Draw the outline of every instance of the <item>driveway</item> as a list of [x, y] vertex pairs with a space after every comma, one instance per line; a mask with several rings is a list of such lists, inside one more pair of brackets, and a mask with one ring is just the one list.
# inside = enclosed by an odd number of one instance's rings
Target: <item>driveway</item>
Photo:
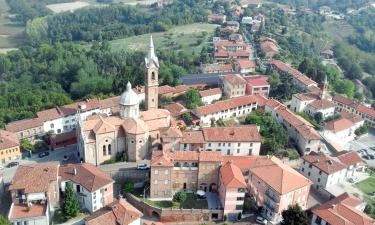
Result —
[[217, 209], [221, 208], [221, 204], [217, 193], [206, 192], [208, 207], [210, 209]]

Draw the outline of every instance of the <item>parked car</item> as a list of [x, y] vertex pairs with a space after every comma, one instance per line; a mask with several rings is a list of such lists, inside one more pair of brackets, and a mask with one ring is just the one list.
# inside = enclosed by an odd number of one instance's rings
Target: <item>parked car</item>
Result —
[[4, 168], [4, 166], [0, 165], [0, 170], [3, 170]]
[[141, 170], [145, 170], [149, 169], [149, 166], [147, 164], [143, 163], [137, 165], [137, 169]]
[[375, 159], [374, 155], [370, 154], [368, 154], [369, 159], [374, 160]]
[[267, 225], [268, 221], [264, 218], [260, 216], [259, 215], [256, 219], [256, 223], [264, 225]]
[[367, 160], [369, 160], [369, 156], [368, 155], [364, 155], [361, 157]]
[[11, 162], [9, 163], [8, 163], [6, 167], [9, 168], [14, 167], [19, 165], [19, 162]]
[[42, 158], [48, 156], [50, 153], [46, 151], [47, 152], [42, 152], [38, 154], [39, 158]]

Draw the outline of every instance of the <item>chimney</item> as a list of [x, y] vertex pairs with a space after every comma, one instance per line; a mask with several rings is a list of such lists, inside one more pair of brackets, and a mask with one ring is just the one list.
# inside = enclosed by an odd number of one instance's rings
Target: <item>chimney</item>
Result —
[[75, 175], [77, 175], [77, 171], [76, 168], [74, 168], [73, 173]]

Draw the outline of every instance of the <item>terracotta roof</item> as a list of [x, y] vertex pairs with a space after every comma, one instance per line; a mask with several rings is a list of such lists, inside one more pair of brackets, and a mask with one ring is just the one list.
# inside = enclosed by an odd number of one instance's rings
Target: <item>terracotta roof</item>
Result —
[[375, 111], [374, 109], [361, 104], [357, 103], [350, 99], [344, 96], [340, 95], [337, 95], [333, 97], [333, 100], [342, 104], [350, 107], [356, 110], [360, 113], [372, 118], [375, 118]]
[[126, 132], [132, 134], [141, 134], [145, 133], [149, 131], [148, 127], [143, 120], [135, 118], [127, 118], [129, 119], [125, 119], [123, 123], [123, 126]]
[[77, 113], [79, 111], [83, 112], [92, 110], [100, 108], [99, 100], [97, 99], [90, 99], [88, 100], [79, 102], [75, 102], [71, 104], [66, 105], [57, 107], [61, 114], [65, 116], [69, 115], [73, 115]]
[[223, 158], [221, 152], [215, 151], [203, 151], [199, 152], [199, 161], [202, 162], [221, 162]]
[[246, 95], [248, 96], [243, 96], [215, 102], [215, 103], [209, 105], [203, 106], [201, 106], [195, 109], [195, 111], [199, 116], [203, 116], [226, 110], [240, 106], [251, 104], [259, 102], [263, 103], [264, 98], [252, 95]]
[[18, 190], [22, 189], [26, 193], [48, 192], [50, 187], [50, 183], [55, 181], [57, 182], [58, 175], [58, 171], [59, 163], [57, 162], [45, 162], [47, 163], [42, 163], [27, 165], [21, 165], [17, 168], [16, 173], [13, 178], [10, 185], [9, 190]]
[[43, 119], [43, 121], [48, 121], [64, 117], [64, 116], [60, 110], [56, 107], [54, 108], [45, 110], [37, 112], [37, 117], [41, 119]]
[[176, 86], [175, 89], [174, 93], [181, 93], [187, 91], [189, 88], [189, 86], [185, 85], [178, 85], [180, 86]]
[[161, 95], [163, 94], [172, 93], [175, 91], [175, 88], [168, 85], [163, 85], [165, 86], [159, 86], [158, 89], [158, 94], [162, 94]]
[[344, 111], [343, 110], [340, 114], [342, 118], [348, 119], [349, 120], [354, 123], [357, 123], [363, 121], [363, 120], [360, 116]]
[[278, 47], [276, 46], [274, 42], [269, 41], [265, 40], [260, 43], [260, 46], [261, 50], [267, 54], [268, 53], [278, 53], [279, 51]]
[[352, 151], [350, 152], [346, 152], [342, 154], [337, 157], [340, 161], [348, 167], [355, 164], [362, 163], [364, 162], [361, 158], [357, 152]]
[[97, 124], [94, 126], [93, 131], [97, 134], [101, 134], [115, 131], [115, 126], [107, 122], [100, 116], [99, 115], [99, 120]]
[[335, 173], [344, 169], [346, 169], [346, 165], [340, 162], [335, 160], [327, 155], [323, 153], [318, 153], [312, 152], [308, 155], [303, 156], [303, 159], [307, 162], [311, 164], [319, 169], [325, 173], [329, 175]]
[[18, 132], [29, 129], [34, 128], [42, 127], [43, 125], [43, 120], [39, 118], [34, 118], [30, 119], [26, 119], [12, 122], [7, 124], [5, 127], [6, 130], [12, 132]]
[[182, 132], [176, 127], [165, 127], [167, 128], [163, 128], [160, 130], [160, 134], [161, 138], [182, 138]]
[[199, 91], [200, 96], [202, 97], [206, 97], [216, 95], [221, 95], [222, 93], [221, 89], [219, 88], [212, 88], [214, 89], [202, 90], [204, 91]]
[[240, 59], [236, 60], [236, 62], [240, 67], [241, 68], [255, 68], [256, 66], [254, 61], [253, 60], [245, 59]]
[[259, 133], [256, 125], [246, 125], [248, 126], [228, 127], [206, 127], [202, 128], [203, 133], [205, 141], [208, 142], [259, 142], [261, 141], [261, 137]]
[[246, 188], [247, 186], [243, 175], [240, 169], [240, 168], [230, 161], [220, 168], [220, 178], [226, 188]]
[[320, 97], [317, 94], [309, 92], [310, 93], [299, 93], [294, 95], [294, 97], [302, 101], [311, 101], [316, 100]]
[[356, 103], [350, 99], [344, 96], [340, 95], [335, 95], [333, 98], [333, 100], [348, 106], [350, 106], [354, 108], [357, 106], [357, 103]]
[[181, 115], [189, 111], [188, 109], [187, 109], [181, 104], [177, 102], [178, 103], [173, 103], [165, 106], [164, 108], [170, 112], [172, 116], [176, 117]]
[[330, 121], [325, 124], [325, 129], [328, 130], [335, 132], [335, 133], [338, 132], [351, 128], [354, 126], [354, 123], [348, 119], [344, 118], [340, 118], [335, 120]]
[[173, 162], [172, 159], [167, 152], [161, 151], [152, 151], [152, 155], [150, 163], [151, 167], [169, 167], [173, 166]]
[[318, 216], [322, 219], [328, 223], [332, 225], [374, 225], [375, 221], [364, 213], [357, 209], [355, 207], [361, 204], [362, 202], [361, 200], [355, 197], [348, 194], [349, 193], [345, 193], [313, 209], [312, 213]]
[[[110, 176], [100, 170], [96, 167], [91, 164], [87, 163], [82, 163], [78, 164], [67, 164], [59, 167], [59, 176], [61, 177], [61, 181], [71, 181], [75, 183], [80, 185], [90, 192], [93, 192], [101, 188], [114, 182]], [[76, 173], [73, 172], [76, 171]]]
[[284, 164], [278, 159], [273, 156], [271, 157], [259, 157], [255, 160], [254, 164], [250, 166], [250, 172], [259, 178], [264, 182], [270, 186], [274, 190], [280, 194], [285, 194], [303, 187], [309, 186], [313, 183], [311, 181], [289, 166]]
[[359, 104], [356, 108], [357, 111], [370, 117], [374, 119], [375, 117], [375, 110], [372, 108], [370, 108], [360, 104], [360, 106]]
[[5, 130], [1, 130], [0, 128], [0, 150], [5, 149], [6, 149], [19, 146], [20, 144], [16, 134]]
[[120, 96], [116, 96], [114, 97], [108, 98], [99, 100], [99, 104], [101, 108], [110, 108], [118, 106], [120, 101]]
[[326, 49], [326, 50], [321, 51], [321, 54], [324, 54], [333, 56], [334, 52], [330, 49]]
[[123, 199], [121, 199], [108, 205], [95, 212], [89, 216], [85, 218], [86, 225], [127, 225], [131, 224], [138, 219], [144, 215], [133, 206], [129, 203]]
[[205, 143], [204, 136], [202, 131], [185, 131], [181, 134], [183, 134], [183, 137], [180, 143], [191, 144], [196, 144]]
[[335, 106], [336, 105], [332, 102], [324, 99], [318, 99], [320, 100], [316, 100], [310, 103], [309, 106], [310, 106], [316, 109], [323, 109], [334, 108]]
[[246, 81], [241, 75], [237, 74], [229, 74], [231, 75], [226, 75], [222, 78], [225, 80], [229, 83], [233, 85], [239, 85], [248, 83]]
[[321, 90], [319, 87], [315, 86], [308, 86], [307, 88], [307, 92], [308, 91], [311, 93], [315, 93], [313, 94], [319, 95]]
[[222, 156], [220, 152], [202, 151], [203, 152], [189, 151], [177, 151], [169, 152], [157, 151], [153, 151], [152, 153], [151, 164], [152, 167], [169, 167], [173, 166], [173, 162], [176, 161], [189, 161], [210, 162], [221, 162], [222, 160]]
[[268, 79], [268, 77], [266, 76], [251, 76], [247, 77], [244, 77], [244, 78], [247, 82], [249, 84], [253, 86], [269, 86]]
[[273, 60], [269, 63], [274, 66], [279, 70], [292, 76], [292, 77], [300, 82], [306, 86], [314, 85], [317, 86], [317, 83], [308, 77], [304, 74], [297, 70], [293, 68], [289, 65], [279, 60]]
[[46, 216], [47, 212], [47, 204], [32, 204], [30, 208], [27, 204], [16, 204], [12, 203], [11, 210], [9, 214], [9, 218], [10, 220], [14, 220], [26, 218], [30, 218]]
[[169, 115], [170, 117], [170, 112], [168, 110], [162, 109], [150, 109], [152, 110], [142, 111], [140, 114], [140, 118], [144, 120], [145, 122], [150, 120], [154, 120], [168, 117]]
[[263, 156], [223, 156], [223, 164], [225, 164], [230, 161], [232, 162], [242, 170], [248, 170], [255, 162], [257, 158], [261, 157]]

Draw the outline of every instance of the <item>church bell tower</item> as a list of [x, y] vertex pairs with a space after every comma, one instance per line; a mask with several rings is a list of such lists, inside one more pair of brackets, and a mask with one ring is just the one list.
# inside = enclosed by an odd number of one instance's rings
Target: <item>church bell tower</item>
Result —
[[157, 109], [158, 107], [158, 76], [159, 64], [157, 56], [155, 54], [153, 40], [151, 35], [150, 39], [150, 43], [147, 57], [145, 59], [145, 109], [148, 110], [153, 109]]

